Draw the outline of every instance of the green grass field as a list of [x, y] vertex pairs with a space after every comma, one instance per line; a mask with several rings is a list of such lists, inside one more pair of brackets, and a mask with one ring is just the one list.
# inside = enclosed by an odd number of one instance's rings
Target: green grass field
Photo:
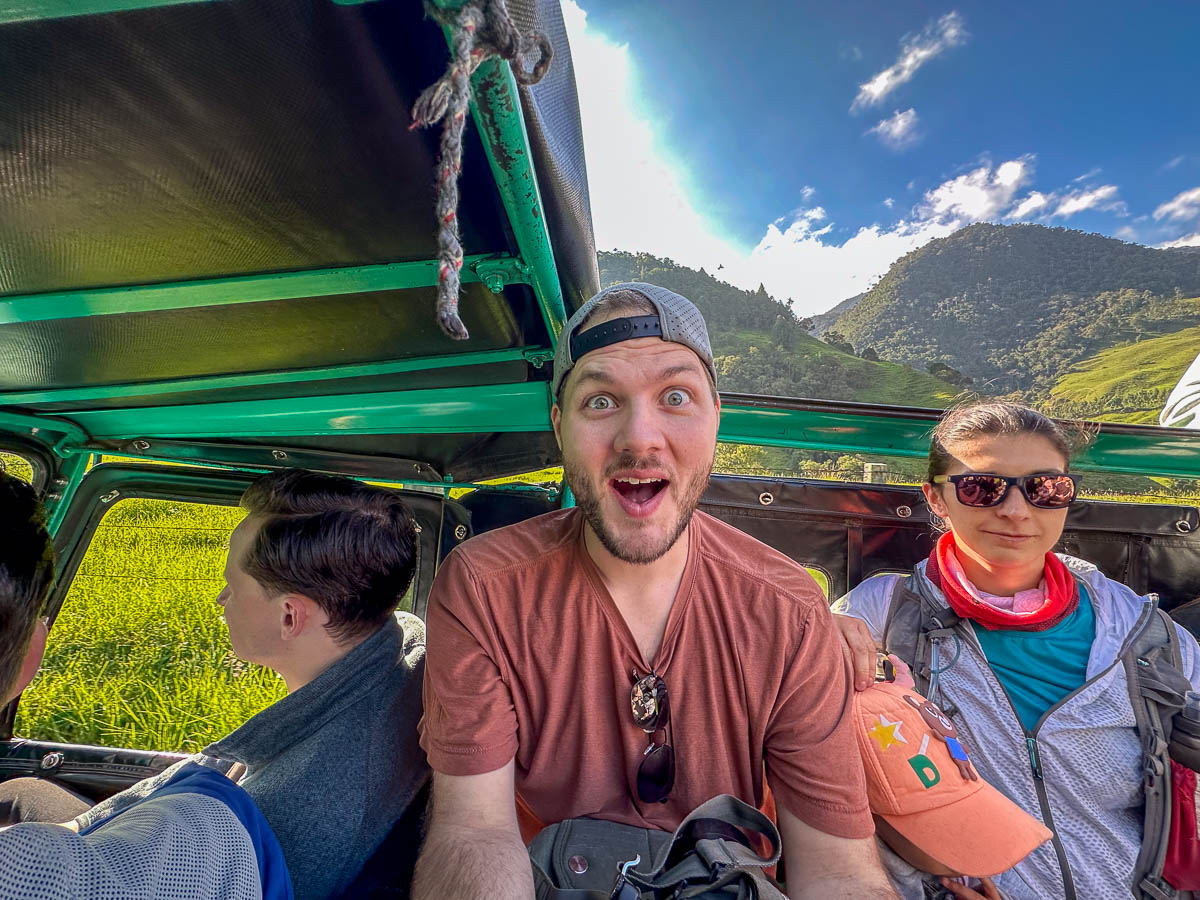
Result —
[[1158, 424], [1158, 416], [1167, 395], [1200, 351], [1200, 325], [1162, 336], [1107, 349], [1074, 367], [1071, 371], [1059, 379], [1051, 391], [1051, 400], [1067, 401], [1084, 407], [1081, 411], [1101, 420], [1137, 424]]

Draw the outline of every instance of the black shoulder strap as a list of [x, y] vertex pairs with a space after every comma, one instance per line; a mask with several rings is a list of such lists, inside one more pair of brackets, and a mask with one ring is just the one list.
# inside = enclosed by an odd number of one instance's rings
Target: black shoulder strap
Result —
[[916, 566], [911, 574], [898, 578], [894, 585], [884, 629], [883, 644], [886, 652], [895, 654], [910, 667], [915, 683], [915, 690], [926, 697], [932, 679], [931, 662], [931, 638], [948, 632], [959, 622], [959, 617], [950, 609], [936, 599], [928, 589], [923, 575]]
[[1143, 841], [1134, 869], [1135, 894], [1144, 900], [1172, 900], [1185, 896], [1164, 881], [1162, 873], [1167, 851], [1171, 817], [1171, 781], [1168, 743], [1172, 716], [1182, 705], [1190, 684], [1182, 672], [1181, 649], [1175, 624], [1159, 606], [1154, 595], [1122, 657], [1138, 733], [1143, 749], [1143, 775], [1145, 799]]

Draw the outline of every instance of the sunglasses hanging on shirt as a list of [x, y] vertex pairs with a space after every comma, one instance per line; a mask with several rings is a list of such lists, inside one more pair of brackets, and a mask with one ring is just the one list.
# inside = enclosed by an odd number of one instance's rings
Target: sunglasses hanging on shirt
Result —
[[[645, 751], [637, 772], [637, 788], [639, 800], [644, 803], [662, 803], [666, 801], [673, 787], [675, 778], [675, 760], [674, 751], [670, 743], [670, 713], [667, 686], [661, 677], [652, 672], [643, 677], [634, 669], [630, 701], [634, 723], [648, 735], [649, 744]], [[662, 743], [655, 743], [654, 736], [658, 731], [667, 731], [667, 740]]]

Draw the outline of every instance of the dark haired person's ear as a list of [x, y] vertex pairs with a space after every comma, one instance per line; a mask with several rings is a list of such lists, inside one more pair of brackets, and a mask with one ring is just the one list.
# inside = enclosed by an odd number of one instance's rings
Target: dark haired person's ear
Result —
[[941, 494], [941, 487], [927, 482], [922, 485], [922, 490], [927, 504], [932, 514], [943, 520], [948, 519], [949, 511]]
[[20, 694], [36, 675], [43, 659], [48, 637], [48, 623], [46, 619], [40, 617], [35, 624], [34, 631], [17, 680], [11, 687], [8, 696], [3, 699], [5, 704]]
[[286, 641], [295, 639], [302, 634], [308, 624], [309, 614], [308, 605], [300, 595], [290, 594], [283, 597], [281, 603], [281, 638]]

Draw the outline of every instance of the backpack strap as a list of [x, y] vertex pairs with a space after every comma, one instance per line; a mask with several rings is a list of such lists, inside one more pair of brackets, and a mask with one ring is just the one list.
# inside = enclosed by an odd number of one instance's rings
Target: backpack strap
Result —
[[[720, 795], [703, 803], [684, 819], [666, 846], [659, 851], [649, 871], [634, 868], [625, 873], [628, 881], [640, 888], [644, 896], [687, 899], [728, 895], [755, 900], [786, 900], [785, 896], [765, 874], [764, 869], [776, 864], [782, 854], [782, 842], [775, 824], [760, 811], [730, 795]], [[746, 836], [756, 833], [765, 838], [771, 851], [767, 857], [760, 856]]]
[[[886, 651], [896, 655], [909, 666], [915, 682], [915, 690], [930, 699], [929, 694], [936, 689], [937, 677], [943, 669], [935, 658], [933, 638], [954, 636], [954, 628], [961, 619], [947, 605], [936, 598], [919, 569], [915, 566], [911, 574], [899, 577], [894, 584], [884, 628], [883, 645]], [[954, 712], [954, 706], [943, 697], [939, 704], [948, 715]]]
[[1143, 753], [1144, 815], [1143, 840], [1134, 869], [1134, 895], [1145, 900], [1173, 900], [1190, 895], [1176, 890], [1162, 878], [1171, 823], [1171, 773], [1168, 743], [1173, 715], [1182, 705], [1190, 684], [1182, 672], [1181, 649], [1175, 623], [1158, 606], [1158, 598], [1152, 594], [1150, 603], [1121, 657], [1126, 674], [1131, 704]]

